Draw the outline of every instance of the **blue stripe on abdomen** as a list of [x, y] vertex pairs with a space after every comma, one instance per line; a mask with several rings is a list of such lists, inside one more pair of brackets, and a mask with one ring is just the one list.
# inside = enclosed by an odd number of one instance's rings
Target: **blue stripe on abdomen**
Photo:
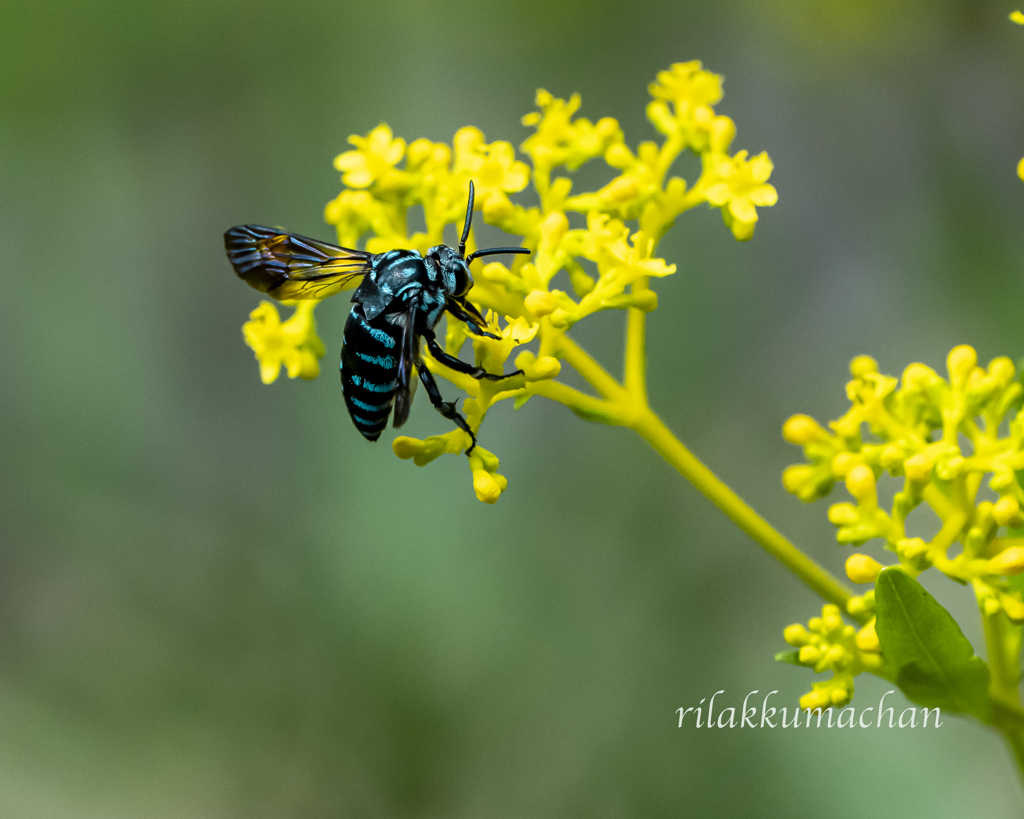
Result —
[[396, 361], [391, 355], [383, 356], [376, 356], [370, 355], [356, 350], [355, 355], [363, 361], [381, 368], [388, 370], [392, 370], [396, 368]]
[[351, 403], [360, 409], [369, 412], [374, 412], [389, 411], [393, 402], [389, 401], [382, 404], [369, 404], [360, 400], [354, 396], [350, 396], [349, 399]]
[[402, 331], [392, 325], [376, 326], [378, 320], [384, 325], [383, 316], [375, 319], [373, 325], [364, 318], [361, 305], [355, 304], [346, 323], [340, 368], [343, 391], [349, 414], [360, 433], [371, 441], [377, 440], [388, 423], [397, 386], [397, 361], [392, 352], [398, 345], [392, 330]]

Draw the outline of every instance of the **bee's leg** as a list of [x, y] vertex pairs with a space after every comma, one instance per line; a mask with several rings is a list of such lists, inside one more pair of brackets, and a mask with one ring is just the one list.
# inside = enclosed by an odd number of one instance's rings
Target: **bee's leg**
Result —
[[439, 344], [433, 332], [429, 331], [422, 334], [433, 357], [441, 363], [458, 372], [466, 374], [478, 380], [485, 379], [496, 381], [522, 374], [522, 369], [506, 374], [494, 374], [488, 373], [482, 368], [471, 365], [454, 356], [448, 355]]
[[448, 299], [445, 309], [456, 318], [466, 323], [472, 330], [475, 334], [498, 340], [498, 337], [492, 333], [483, 329], [478, 318], [473, 316], [470, 312], [461, 305], [452, 299]]
[[465, 452], [466, 456], [470, 454], [476, 445], [476, 437], [465, 419], [455, 408], [455, 402], [444, 402], [435, 379], [425, 365], [418, 364], [417, 371], [433, 406], [443, 417], [454, 422], [457, 426], [469, 435], [471, 439], [471, 445]]

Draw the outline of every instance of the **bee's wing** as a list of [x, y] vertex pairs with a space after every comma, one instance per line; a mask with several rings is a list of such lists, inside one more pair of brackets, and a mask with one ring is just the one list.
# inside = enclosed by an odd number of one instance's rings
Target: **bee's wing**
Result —
[[400, 428], [408, 419], [415, 390], [415, 367], [418, 361], [418, 338], [415, 332], [415, 323], [416, 307], [412, 307], [403, 315], [404, 321], [399, 355], [396, 399], [393, 420], [393, 428]]
[[280, 300], [305, 299], [321, 299], [358, 284], [358, 280], [371, 270], [372, 253], [341, 247], [277, 229], [253, 225], [231, 227], [224, 235], [226, 252], [237, 275], [256, 289]]

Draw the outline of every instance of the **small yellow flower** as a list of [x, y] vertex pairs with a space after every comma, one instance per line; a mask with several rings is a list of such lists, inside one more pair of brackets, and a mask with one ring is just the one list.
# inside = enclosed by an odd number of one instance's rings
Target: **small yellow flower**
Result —
[[766, 182], [773, 171], [773, 163], [764, 152], [748, 160], [744, 149], [731, 158], [723, 156], [716, 158], [714, 166], [714, 179], [705, 190], [707, 201], [713, 206], [722, 208], [724, 220], [738, 240], [749, 239], [753, 234], [754, 226], [759, 218], [755, 206], [765, 207], [774, 205], [778, 198], [775, 188]]
[[1009, 19], [1013, 22], [1020, 25], [1024, 25], [1024, 14], [1019, 10], [1015, 10], [1009, 15]]
[[349, 142], [356, 146], [356, 150], [344, 152], [335, 158], [334, 165], [337, 170], [342, 171], [344, 184], [353, 188], [364, 188], [376, 182], [389, 182], [396, 172], [394, 167], [404, 156], [406, 144], [403, 138], [394, 138], [390, 127], [382, 123], [364, 137], [354, 135], [349, 137]]
[[522, 144], [521, 149], [533, 158], [535, 167], [549, 169], [563, 165], [572, 171], [591, 159], [604, 154], [611, 145], [622, 141], [622, 132], [617, 121], [610, 117], [606, 117], [593, 124], [586, 118], [571, 119], [581, 103], [580, 94], [573, 94], [568, 101], [556, 98], [544, 89], [538, 89], [535, 104], [542, 110], [525, 115], [522, 119], [523, 125], [536, 127], [537, 131]]
[[692, 61], [684, 63], [675, 63], [667, 70], [660, 71], [655, 82], [650, 85], [648, 90], [653, 98], [672, 102], [678, 107], [694, 108], [698, 106], [713, 106], [722, 99], [722, 77], [711, 72], [704, 70], [700, 61]]
[[[492, 339], [484, 337], [472, 337], [479, 364], [490, 372], [500, 372], [512, 350], [516, 347], [531, 342], [537, 334], [540, 325], [532, 323], [524, 317], [515, 318], [506, 316], [506, 327], [499, 329], [495, 326], [493, 314], [488, 313], [489, 329], [499, 335], [500, 339]], [[502, 387], [509, 388], [507, 381]]]
[[298, 301], [295, 312], [289, 319], [282, 323], [276, 308], [272, 303], [264, 301], [250, 313], [250, 320], [243, 325], [243, 334], [247, 345], [254, 350], [256, 358], [259, 362], [261, 378], [264, 384], [273, 383], [277, 378], [282, 365], [286, 368], [289, 378], [313, 379], [319, 375], [318, 358], [324, 355], [325, 349], [317, 335], [313, 313], [316, 300]]
[[460, 180], [460, 188], [465, 188], [465, 180], [473, 179], [479, 204], [485, 211], [500, 207], [508, 200], [506, 194], [523, 190], [529, 182], [530, 175], [529, 168], [524, 162], [515, 159], [515, 150], [511, 143], [501, 140], [487, 145], [483, 133], [477, 128], [469, 126], [459, 130], [454, 137], [455, 162], [453, 172]]
[[340, 243], [343, 247], [355, 248], [357, 243], [364, 233], [380, 222], [380, 204], [368, 191], [347, 189], [341, 192], [338, 197], [328, 203], [325, 209], [325, 222], [335, 225]]
[[476, 496], [482, 502], [492, 504], [496, 503], [502, 492], [508, 487], [507, 479], [496, 471], [499, 465], [498, 458], [478, 445], [469, 455], [469, 461], [473, 479], [473, 485]]

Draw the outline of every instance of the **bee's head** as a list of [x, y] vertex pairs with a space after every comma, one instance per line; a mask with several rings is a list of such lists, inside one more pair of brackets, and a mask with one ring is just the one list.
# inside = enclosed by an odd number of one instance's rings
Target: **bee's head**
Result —
[[477, 257], [499, 254], [530, 254], [530, 250], [523, 247], [506, 247], [478, 250], [467, 257], [465, 253], [466, 245], [469, 236], [474, 202], [474, 183], [469, 181], [469, 194], [464, 228], [457, 251], [445, 245], [434, 246], [428, 251], [427, 259], [433, 261], [439, 271], [441, 284], [447, 294], [456, 298], [463, 298], [474, 284], [468, 265]]
[[459, 298], [465, 296], [473, 285], [473, 280], [466, 261], [453, 249], [443, 244], [430, 248], [427, 254], [427, 259], [433, 260], [440, 274], [440, 284], [447, 295]]

